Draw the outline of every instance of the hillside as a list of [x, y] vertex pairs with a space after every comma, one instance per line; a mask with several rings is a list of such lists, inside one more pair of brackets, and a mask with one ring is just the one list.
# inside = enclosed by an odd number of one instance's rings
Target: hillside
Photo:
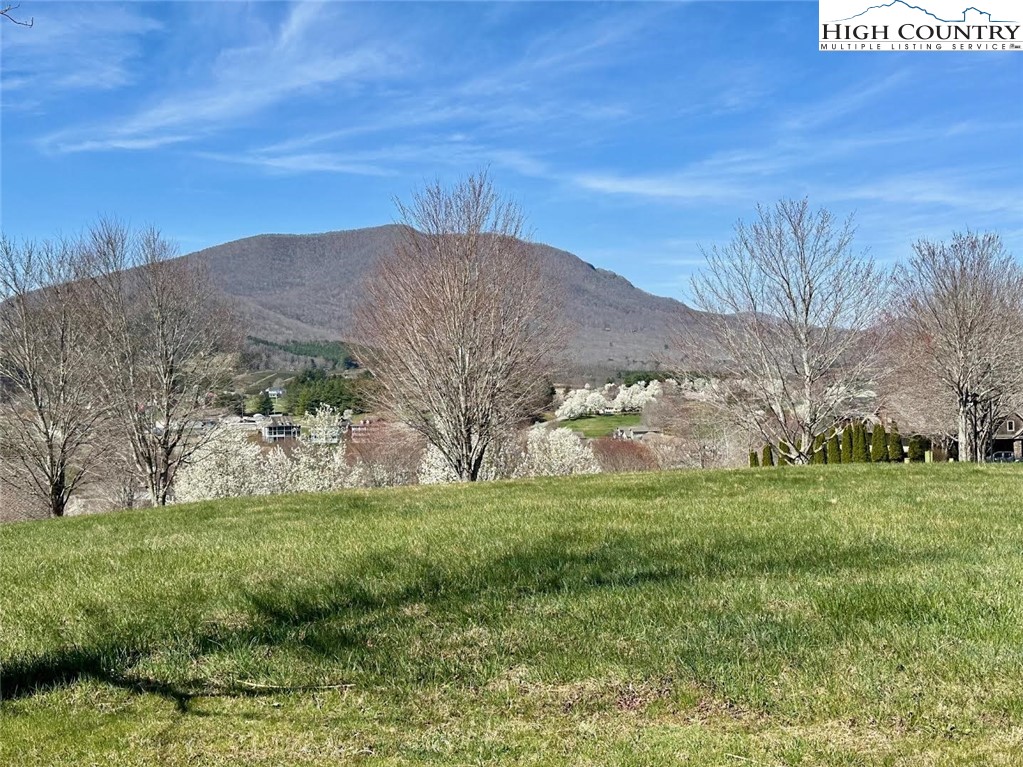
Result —
[[[259, 235], [210, 248], [190, 255], [208, 266], [217, 285], [236, 300], [246, 318], [249, 335], [279, 341], [290, 340], [351, 339], [353, 310], [360, 299], [360, 285], [370, 272], [376, 259], [391, 248], [397, 229], [394, 225], [309, 235]], [[553, 278], [565, 287], [566, 317], [575, 332], [563, 362], [575, 368], [626, 369], [650, 369], [669, 355], [668, 347], [679, 326], [697, 316], [677, 301], [645, 293], [615, 273], [594, 267], [568, 252], [537, 244]]]
[[1014, 764], [1023, 743], [1023, 615], [1019, 608], [1023, 519], [1018, 506], [1019, 466], [910, 465], [638, 474], [253, 499], [0, 527], [0, 765], [316, 765], [363, 764], [724, 765], [728, 764], [901, 765]]

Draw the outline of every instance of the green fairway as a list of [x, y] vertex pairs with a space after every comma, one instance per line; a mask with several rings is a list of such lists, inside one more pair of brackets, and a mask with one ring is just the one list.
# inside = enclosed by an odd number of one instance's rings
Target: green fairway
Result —
[[587, 416], [561, 423], [560, 425], [575, 431], [588, 438], [596, 438], [610, 436], [619, 428], [627, 428], [641, 425], [641, 413], [627, 413], [618, 415]]
[[1023, 750], [1023, 466], [885, 465], [636, 474], [251, 499], [0, 527], [0, 765], [483, 765], [1014, 765]]

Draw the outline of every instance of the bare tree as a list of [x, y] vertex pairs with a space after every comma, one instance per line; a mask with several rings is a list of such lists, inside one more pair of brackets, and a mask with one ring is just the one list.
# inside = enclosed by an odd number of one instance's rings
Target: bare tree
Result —
[[80, 251], [75, 243], [18, 243], [0, 236], [0, 457], [7, 465], [0, 479], [40, 498], [54, 517], [64, 516], [69, 500], [87, 479], [102, 453], [101, 425], [107, 412], [97, 397], [95, 351], [86, 328], [80, 277]]
[[903, 435], [921, 435], [942, 446], [946, 453], [957, 437], [957, 408], [954, 397], [938, 385], [930, 373], [926, 355], [922, 347], [912, 335], [909, 327], [905, 322], [905, 309], [897, 299], [885, 319], [893, 329], [887, 340], [884, 351], [887, 361], [878, 388], [878, 410], [885, 420], [893, 420], [897, 422]]
[[232, 367], [238, 336], [230, 309], [198, 264], [176, 257], [175, 248], [153, 228], [135, 232], [118, 223], [104, 219], [91, 230], [89, 242], [93, 276], [89, 281], [94, 326], [104, 353], [104, 371], [100, 382], [153, 505], [166, 505], [178, 467], [208, 440], [213, 431], [203, 422], [213, 393], [222, 387]]
[[20, 8], [20, 4], [8, 4], [10, 3], [0, 5], [0, 17], [4, 17], [15, 24], [22, 26], [30, 27], [34, 26], [34, 18], [31, 18], [26, 22], [16, 18], [11, 14]]
[[706, 393], [726, 417], [777, 445], [784, 442], [791, 462], [806, 463], [812, 457], [814, 438], [832, 429], [840, 419], [859, 409], [877, 373], [881, 345], [875, 321], [886, 302], [888, 282], [871, 260], [852, 251], [852, 221], [837, 222], [827, 209], [812, 211], [806, 199], [797, 201], [782, 200], [771, 208], [758, 206], [754, 223], [737, 222], [731, 243], [704, 252], [708, 268], [692, 280], [697, 306], [708, 313], [699, 330], [710, 329], [708, 336], [688, 335], [689, 366], [716, 369], [720, 379]]
[[562, 342], [556, 287], [546, 274], [536, 251], [523, 240], [523, 218], [518, 208], [499, 197], [486, 173], [470, 176], [448, 190], [437, 183], [414, 195], [410, 205], [398, 204], [404, 231], [392, 254], [382, 259], [366, 286], [364, 300], [357, 314], [358, 335], [365, 346], [362, 359], [379, 381], [379, 403], [438, 448], [461, 481], [478, 480], [486, 452], [528, 414], [537, 397], [543, 395], [551, 354]]
[[948, 396], [954, 401], [959, 460], [984, 462], [998, 417], [1018, 406], [1023, 387], [1023, 268], [1004, 248], [998, 234], [954, 233], [950, 242], [918, 241], [913, 247], [913, 257], [897, 271], [896, 284], [903, 298], [905, 311], [900, 323], [915, 353], [906, 360], [924, 382], [922, 396], [933, 408]]

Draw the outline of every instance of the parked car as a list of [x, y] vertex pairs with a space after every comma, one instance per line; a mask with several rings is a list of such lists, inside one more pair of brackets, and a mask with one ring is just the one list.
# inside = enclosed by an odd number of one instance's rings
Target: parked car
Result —
[[998, 463], [1012, 463], [1017, 461], [1017, 459], [1013, 453], [1008, 451], [1000, 451], [992, 454], [991, 458], [991, 462]]

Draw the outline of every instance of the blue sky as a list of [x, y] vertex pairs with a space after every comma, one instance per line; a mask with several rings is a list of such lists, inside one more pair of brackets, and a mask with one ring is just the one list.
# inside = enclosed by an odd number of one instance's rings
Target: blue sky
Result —
[[757, 203], [807, 195], [814, 205], [857, 216], [858, 242], [880, 260], [895, 261], [921, 236], [940, 238], [964, 228], [998, 231], [1019, 258], [1023, 246], [1023, 55], [996, 53], [821, 53], [816, 50], [817, 2], [510, 3], [46, 2], [23, 0], [20, 14], [36, 19], [32, 29], [1, 23], [0, 214], [6, 233], [34, 238], [78, 231], [102, 213], [159, 226], [184, 252], [262, 232], [314, 232], [382, 224], [394, 219], [393, 199], [432, 179], [446, 181], [488, 165], [500, 188], [523, 207], [536, 239], [574, 252], [654, 293], [685, 298], [689, 275], [701, 264], [700, 247], [727, 241], [736, 218], [750, 218]]

